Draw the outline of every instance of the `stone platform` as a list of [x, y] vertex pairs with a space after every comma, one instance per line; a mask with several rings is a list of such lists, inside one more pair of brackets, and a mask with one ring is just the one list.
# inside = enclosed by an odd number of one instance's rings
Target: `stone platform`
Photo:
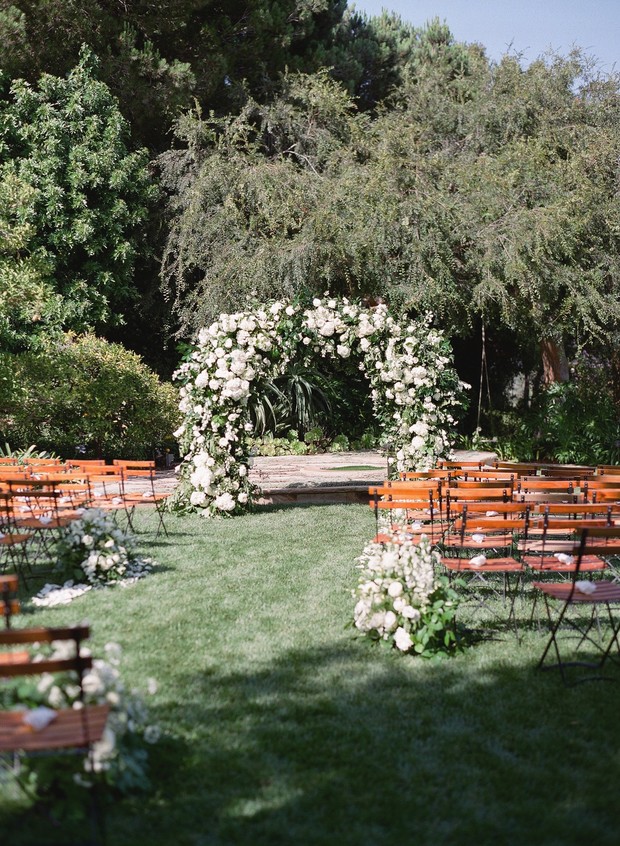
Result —
[[[262, 497], [257, 501], [259, 505], [287, 503], [309, 503], [368, 502], [368, 486], [381, 484], [387, 477], [387, 460], [378, 450], [296, 456], [258, 456], [253, 459], [249, 474], [250, 480], [262, 489]], [[163, 470], [156, 473], [156, 489], [168, 492], [174, 488], [176, 477], [173, 470]], [[487, 461], [497, 458], [493, 452], [455, 451], [455, 460], [478, 460]], [[134, 486], [140, 480], [133, 480]]]

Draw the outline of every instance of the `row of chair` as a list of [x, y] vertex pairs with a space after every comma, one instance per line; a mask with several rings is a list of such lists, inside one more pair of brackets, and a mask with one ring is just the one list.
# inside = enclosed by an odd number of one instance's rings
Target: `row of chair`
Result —
[[[522, 468], [528, 476], [507, 469], [449, 463], [422, 474], [404, 474], [403, 479], [368, 489], [377, 520], [376, 542], [417, 540], [424, 534], [439, 551], [443, 567], [450, 576], [466, 582], [470, 594], [478, 604], [489, 595], [509, 601], [508, 621], [519, 635], [514, 604], [529, 580], [533, 597], [531, 620], [538, 597], [543, 596], [550, 623], [553, 596], [563, 599], [560, 624], [567, 619], [566, 608], [572, 604], [596, 606], [603, 603], [613, 624], [612, 637], [602, 655], [605, 662], [618, 635], [611, 606], [620, 599], [620, 586], [615, 580], [619, 573], [615, 563], [620, 557], [620, 485], [605, 486], [609, 476], [620, 480], [620, 468], [604, 467], [605, 473], [576, 476], [574, 468], [564, 468], [564, 479], [557, 468], [553, 478], [530, 474], [533, 467]], [[552, 650], [565, 679], [565, 664], [558, 655], [558, 630], [553, 622], [549, 641], [541, 662], [542, 667]], [[581, 593], [576, 586], [584, 575], [589, 578], [597, 574], [593, 592]], [[584, 627], [582, 637], [589, 642], [595, 614]], [[385, 528], [380, 526], [380, 514], [387, 515]], [[601, 580], [601, 575], [612, 574], [612, 580]], [[561, 583], [545, 581], [550, 575]]]
[[[60, 532], [88, 508], [97, 508], [123, 516], [130, 529], [135, 529], [133, 517], [136, 506], [153, 505], [157, 520], [157, 534], [167, 531], [164, 519], [164, 507], [168, 494], [156, 490], [154, 462], [118, 460], [111, 465], [97, 462], [73, 462], [65, 464], [32, 464], [17, 470], [4, 464], [0, 466], [0, 550], [3, 554], [0, 560], [0, 570], [9, 568], [23, 574], [35, 562], [40, 563], [50, 559]], [[138, 477], [142, 483], [137, 491], [132, 484]]]

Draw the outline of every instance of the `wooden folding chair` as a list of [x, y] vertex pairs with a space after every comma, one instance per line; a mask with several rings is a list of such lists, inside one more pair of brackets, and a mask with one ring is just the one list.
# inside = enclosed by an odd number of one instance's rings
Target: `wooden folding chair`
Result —
[[[435, 485], [426, 485], [422, 487], [412, 487], [407, 483], [392, 483], [386, 485], [369, 488], [370, 500], [369, 505], [375, 512], [376, 530], [375, 542], [382, 543], [393, 542], [399, 534], [405, 535], [408, 540], [418, 541], [423, 533], [431, 543], [436, 543], [443, 534], [442, 512], [440, 487]], [[382, 531], [380, 525], [380, 513], [402, 512], [404, 518], [398, 523], [391, 522], [389, 531]]]
[[[132, 510], [136, 507], [147, 505], [153, 505], [158, 518], [156, 538], [162, 530], [167, 537], [168, 533], [164, 520], [165, 501], [170, 497], [168, 493], [157, 492], [155, 488], [155, 462], [148, 460], [143, 461], [119, 459], [113, 459], [113, 465], [121, 469], [123, 481], [123, 488], [122, 497], [124, 501]], [[147, 479], [149, 483], [148, 489], [139, 493], [127, 489], [127, 481], [137, 478]]]
[[[529, 506], [520, 505], [521, 513], [509, 508], [513, 503], [505, 503], [507, 510], [502, 514], [497, 511], [503, 506], [492, 501], [483, 505], [496, 512], [497, 516], [488, 517], [480, 512], [468, 513], [468, 502], [457, 504], [460, 514], [452, 525], [452, 533], [448, 545], [444, 545], [441, 562], [451, 579], [458, 577], [464, 581], [474, 603], [478, 608], [489, 607], [492, 600], [501, 600], [503, 605], [509, 602], [507, 623], [513, 625], [515, 636], [520, 639], [515, 612], [515, 604], [524, 570], [522, 563], [512, 554], [515, 542], [515, 533], [527, 535], [529, 524]], [[494, 583], [497, 576], [502, 580], [499, 587]], [[460, 543], [451, 540], [458, 535]], [[499, 618], [499, 613], [493, 612], [494, 617]], [[486, 543], [488, 537], [493, 539]]]
[[13, 508], [13, 498], [9, 492], [0, 492], [0, 572], [10, 568], [15, 572], [23, 575], [23, 568], [27, 563], [27, 552], [25, 548], [32, 538], [32, 533], [18, 530], [14, 517]]
[[[87, 625], [48, 628], [42, 627], [22, 629], [8, 628], [0, 632], [0, 646], [9, 648], [0, 659], [0, 678], [12, 678], [51, 673], [75, 673], [81, 707], [75, 708], [52, 709], [52, 720], [42, 728], [33, 729], [28, 721], [30, 713], [18, 710], [0, 711], [0, 753], [16, 755], [52, 755], [71, 752], [81, 755], [90, 761], [90, 771], [93, 833], [102, 831], [100, 808], [96, 794], [96, 773], [93, 764], [93, 746], [102, 739], [110, 710], [109, 704], [85, 705], [83, 681], [86, 671], [92, 667], [92, 659], [81, 646], [91, 633]], [[22, 649], [24, 645], [37, 643], [53, 645], [62, 641], [73, 642], [74, 653], [71, 657], [53, 655], [38, 661], [31, 660], [30, 654]], [[15, 775], [16, 780], [28, 793], [28, 787], [21, 781], [18, 769]]]
[[[611, 652], [615, 649], [620, 650], [618, 635], [620, 627], [620, 585], [609, 580], [583, 581], [579, 578], [582, 573], [582, 562], [591, 556], [605, 558], [620, 554], [620, 527], [583, 527], [578, 543], [573, 548], [575, 563], [571, 580], [559, 582], [538, 582], [533, 585], [544, 597], [550, 628], [550, 634], [538, 665], [539, 669], [559, 669], [564, 684], [570, 684], [565, 670], [570, 667], [585, 667], [599, 671], [596, 675], [579, 678], [571, 683], [608, 678], [600, 674], [609, 658], [620, 662]], [[578, 654], [581, 647], [586, 643], [600, 654], [600, 661], [584, 660], [566, 660], [562, 653], [565, 642], [563, 624], [568, 626], [569, 631], [577, 633], [578, 643], [574, 653]], [[604, 609], [610, 630], [604, 634], [599, 609]], [[576, 610], [589, 610], [587, 619], [569, 613]], [[555, 657], [555, 662], [547, 664], [547, 658], [551, 652]]]

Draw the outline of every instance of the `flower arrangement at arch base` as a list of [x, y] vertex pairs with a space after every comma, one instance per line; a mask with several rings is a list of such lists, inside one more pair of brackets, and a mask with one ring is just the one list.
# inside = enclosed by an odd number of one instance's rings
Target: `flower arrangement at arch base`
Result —
[[40, 607], [67, 604], [91, 589], [117, 584], [128, 586], [151, 572], [154, 562], [152, 558], [143, 556], [139, 553], [137, 536], [117, 524], [112, 514], [96, 508], [83, 510], [80, 517], [64, 528], [56, 544], [54, 572], [66, 580], [62, 585], [47, 583], [33, 599], [33, 604]]
[[456, 629], [456, 614], [460, 597], [449, 583], [447, 576], [438, 574], [439, 554], [431, 548], [428, 538], [422, 536], [418, 544], [394, 534], [393, 539], [385, 544], [371, 542], [364, 549], [359, 559], [360, 580], [353, 594], [357, 601], [354, 611], [354, 625], [357, 630], [379, 643], [403, 653], [428, 657], [457, 652], [461, 645]]

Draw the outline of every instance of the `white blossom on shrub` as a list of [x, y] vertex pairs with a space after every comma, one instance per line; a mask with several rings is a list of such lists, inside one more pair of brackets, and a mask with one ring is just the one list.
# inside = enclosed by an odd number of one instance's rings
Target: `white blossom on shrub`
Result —
[[194, 349], [174, 375], [180, 386], [180, 408], [185, 420], [176, 433], [184, 453], [176, 504], [198, 510], [205, 516], [243, 512], [250, 506], [258, 490], [249, 482], [247, 439], [252, 431], [248, 402], [257, 380], [282, 375], [295, 358], [322, 355], [335, 359], [359, 357], [359, 368], [367, 377], [376, 418], [382, 429], [382, 439], [393, 451], [393, 472], [433, 466], [437, 458], [449, 455], [460, 396], [465, 386], [453, 371], [450, 347], [441, 333], [433, 327], [430, 315], [402, 326], [389, 313], [385, 305], [369, 308], [327, 295], [313, 300], [308, 308], [277, 302], [252, 312], [224, 314], [210, 326], [199, 331]]

